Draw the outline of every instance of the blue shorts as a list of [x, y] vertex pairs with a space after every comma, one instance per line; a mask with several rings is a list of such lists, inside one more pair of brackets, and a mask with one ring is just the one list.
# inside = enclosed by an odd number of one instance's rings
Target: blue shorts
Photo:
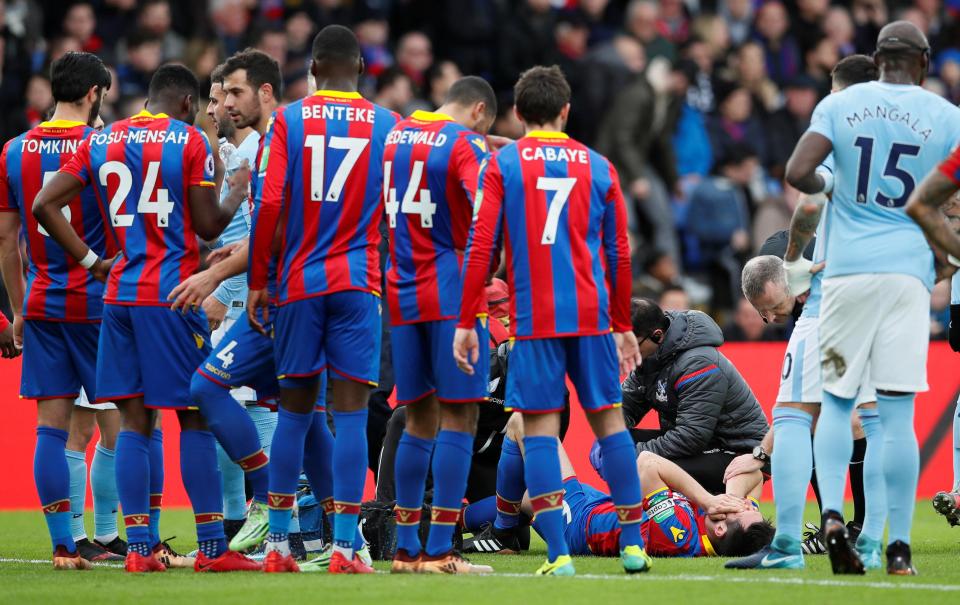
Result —
[[343, 291], [297, 301], [278, 307], [274, 343], [279, 378], [282, 386], [285, 378], [309, 378], [319, 375], [325, 368], [342, 378], [376, 386], [379, 378], [381, 334], [381, 314], [380, 299], [372, 293], [361, 291]]
[[486, 347], [490, 340], [485, 320], [478, 319], [476, 325], [481, 350], [474, 375], [470, 376], [458, 369], [452, 353], [452, 346], [457, 323], [457, 319], [449, 319], [394, 326], [391, 331], [394, 374], [397, 388], [397, 403], [404, 404], [415, 402], [435, 392], [440, 401], [449, 403], [482, 401], [487, 398], [489, 377], [489, 353]]
[[612, 556], [608, 548], [604, 548], [607, 543], [613, 543], [613, 555], [618, 554], [619, 526], [617, 515], [610, 496], [588, 485], [583, 484], [574, 476], [564, 480], [564, 505], [563, 510], [565, 525], [565, 538], [571, 555], [589, 555], [593, 554]]
[[126, 306], [107, 303], [104, 307], [97, 362], [97, 401], [114, 401], [143, 396], [146, 407], [166, 409], [186, 409], [194, 406], [190, 394], [190, 383], [193, 373], [210, 351], [208, 322], [201, 310], [183, 313], [159, 306]]
[[[261, 334], [251, 327], [245, 316], [239, 318], [221, 339], [218, 344], [195, 371], [213, 382], [228, 388], [250, 387], [256, 391], [258, 402], [268, 402], [276, 399], [279, 394], [273, 340], [269, 337]], [[268, 322], [264, 327], [269, 334], [273, 331], [273, 325]], [[268, 314], [271, 319], [276, 316], [276, 309], [271, 307]]]
[[38, 400], [60, 398], [73, 399], [78, 397], [82, 386], [92, 402], [96, 389], [96, 368], [98, 343], [101, 324], [34, 320], [26, 320], [24, 324], [22, 369], [20, 394], [21, 398]]
[[581, 406], [588, 412], [594, 412], [621, 405], [622, 399], [619, 376], [619, 363], [612, 333], [593, 336], [514, 340], [509, 354], [505, 409], [512, 409], [524, 413], [547, 413], [563, 411], [565, 404], [565, 376], [569, 376], [575, 387]]

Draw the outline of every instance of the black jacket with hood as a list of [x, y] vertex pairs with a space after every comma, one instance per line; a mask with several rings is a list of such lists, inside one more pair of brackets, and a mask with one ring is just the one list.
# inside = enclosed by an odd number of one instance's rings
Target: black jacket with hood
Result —
[[769, 427], [758, 401], [737, 369], [717, 348], [724, 343], [721, 330], [709, 316], [699, 311], [667, 312], [669, 324], [662, 343], [655, 354], [644, 359], [641, 366], [629, 375], [623, 384], [623, 411], [629, 427], [635, 426], [651, 408], [658, 413], [663, 436], [637, 444], [637, 452], [649, 451], [669, 459], [682, 458], [715, 449], [739, 453], [749, 452], [760, 442]]

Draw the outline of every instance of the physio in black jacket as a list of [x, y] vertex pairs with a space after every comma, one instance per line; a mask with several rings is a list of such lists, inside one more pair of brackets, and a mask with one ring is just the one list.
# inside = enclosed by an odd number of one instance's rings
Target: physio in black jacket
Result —
[[[651, 410], [657, 411], [660, 423], [660, 430], [632, 429], [638, 452], [650, 451], [676, 463], [712, 493], [724, 493], [724, 469], [735, 456], [752, 451], [768, 430], [768, 423], [756, 398], [737, 369], [717, 348], [724, 343], [721, 330], [709, 316], [699, 311], [664, 312], [650, 299], [633, 299], [631, 307], [633, 330], [639, 340], [643, 363], [623, 381], [623, 412], [628, 426], [633, 427]], [[599, 469], [599, 452], [591, 451], [591, 462]]]

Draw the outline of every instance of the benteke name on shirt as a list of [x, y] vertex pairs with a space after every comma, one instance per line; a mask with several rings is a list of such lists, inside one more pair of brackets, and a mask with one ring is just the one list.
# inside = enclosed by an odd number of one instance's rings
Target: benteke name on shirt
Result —
[[304, 104], [301, 108], [301, 115], [304, 120], [309, 119], [317, 119], [358, 122], [374, 123], [375, 112], [371, 109], [354, 107], [348, 105], [332, 104], [310, 105]]

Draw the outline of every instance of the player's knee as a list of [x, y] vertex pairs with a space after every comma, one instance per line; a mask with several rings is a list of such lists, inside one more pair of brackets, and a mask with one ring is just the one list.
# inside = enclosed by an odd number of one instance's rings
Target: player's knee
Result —
[[523, 419], [521, 413], [514, 412], [510, 417], [506, 425], [506, 436], [513, 441], [518, 443], [522, 440], [524, 435], [523, 426]]
[[441, 406], [440, 414], [441, 428], [447, 430], [475, 434], [479, 415], [478, 406], [474, 403], [460, 403], [456, 404], [447, 404]]

